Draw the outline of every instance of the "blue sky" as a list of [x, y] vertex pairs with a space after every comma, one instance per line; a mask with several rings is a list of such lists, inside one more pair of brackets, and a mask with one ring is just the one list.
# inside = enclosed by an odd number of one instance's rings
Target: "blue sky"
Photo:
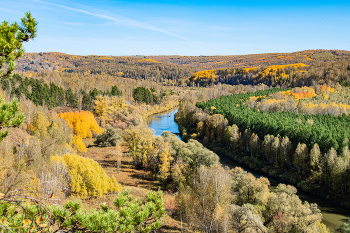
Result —
[[146, 1], [74, 0], [0, 0], [0, 20], [17, 21], [29, 10], [39, 23], [38, 28], [38, 35], [35, 40], [25, 44], [26, 52], [61, 52], [79, 55], [233, 55], [276, 52], [291, 52], [309, 49], [331, 49], [350, 50], [350, 0], [334, 1], [237, 1], [174, 1], [167, 0], [163, 1], [152, 0]]

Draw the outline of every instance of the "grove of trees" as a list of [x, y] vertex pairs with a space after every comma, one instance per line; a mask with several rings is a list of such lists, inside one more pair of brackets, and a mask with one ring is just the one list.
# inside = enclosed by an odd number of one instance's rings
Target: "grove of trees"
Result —
[[309, 191], [324, 185], [334, 192], [343, 194], [348, 193], [349, 179], [349, 140], [348, 129], [349, 116], [342, 114], [336, 116], [329, 114], [315, 114], [307, 115], [285, 111], [272, 111], [268, 112], [254, 108], [249, 108], [248, 101], [252, 97], [262, 100], [271, 94], [286, 90], [274, 88], [262, 91], [242, 93], [225, 96], [205, 102], [197, 103], [198, 108], [192, 105], [191, 100], [182, 99], [176, 119], [180, 126], [180, 130], [184, 139], [194, 138], [201, 141], [207, 146], [217, 152], [233, 158], [256, 169], [260, 169], [271, 175], [281, 177], [302, 188]]

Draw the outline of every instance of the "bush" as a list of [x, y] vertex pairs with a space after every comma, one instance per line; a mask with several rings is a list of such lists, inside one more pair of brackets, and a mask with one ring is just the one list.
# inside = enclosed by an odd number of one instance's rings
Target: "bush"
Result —
[[121, 136], [118, 133], [117, 129], [114, 128], [110, 126], [108, 126], [106, 130], [102, 133], [98, 135], [96, 140], [94, 143], [99, 146], [103, 147], [116, 146]]
[[91, 159], [80, 156], [76, 154], [70, 154], [68, 153], [62, 156], [56, 155], [51, 157], [51, 163], [55, 165], [55, 168], [61, 170], [66, 171], [67, 174], [63, 174], [63, 181], [70, 187], [71, 191], [81, 197], [92, 196], [101, 196], [110, 192], [117, 191], [121, 191], [121, 185], [116, 181], [114, 177], [110, 178], [105, 172], [101, 166], [95, 161]]

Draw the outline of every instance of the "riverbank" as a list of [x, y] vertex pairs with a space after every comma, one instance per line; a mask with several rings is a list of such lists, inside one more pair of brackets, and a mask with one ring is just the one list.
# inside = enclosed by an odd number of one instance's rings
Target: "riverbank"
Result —
[[[301, 191], [298, 187], [299, 190], [297, 194], [301, 200], [306, 201], [310, 203], [317, 203], [323, 215], [323, 222], [332, 232], [343, 223], [350, 217], [350, 211], [342, 206], [331, 201], [323, 197], [313, 194], [308, 193]], [[178, 130], [178, 126], [175, 121], [174, 116], [177, 111], [173, 110], [165, 113], [155, 115], [155, 116], [148, 119], [148, 123], [149, 127], [155, 130], [160, 136], [163, 131], [168, 131], [172, 132]], [[263, 176], [269, 179], [271, 183], [271, 190], [280, 183], [289, 183], [276, 178], [277, 177], [272, 177], [267, 174], [263, 172], [258, 172], [250, 168], [243, 164], [239, 163], [235, 161], [231, 158], [221, 155], [220, 158], [220, 163], [231, 168], [237, 167], [241, 167], [248, 172], [252, 173], [254, 176], [258, 177]], [[166, 119], [167, 122], [170, 122], [168, 129], [166, 126], [166, 124], [162, 123], [162, 119]]]
[[160, 105], [143, 105], [145, 109], [145, 114], [143, 115], [144, 119], [146, 119], [151, 116], [158, 114], [164, 113], [169, 111], [173, 109], [176, 109], [179, 105], [179, 103], [177, 99], [175, 100], [171, 100], [162, 102]]

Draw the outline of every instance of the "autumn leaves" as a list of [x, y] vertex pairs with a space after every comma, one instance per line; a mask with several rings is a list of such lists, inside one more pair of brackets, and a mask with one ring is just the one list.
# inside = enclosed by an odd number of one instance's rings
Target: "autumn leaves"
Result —
[[143, 169], [151, 170], [152, 174], [156, 177], [166, 185], [170, 171], [170, 163], [173, 159], [171, 152], [171, 148], [169, 143], [164, 141], [163, 137], [156, 137], [151, 129], [144, 125], [139, 125], [141, 126], [132, 127], [125, 130], [122, 134], [126, 145], [129, 147], [129, 153], [132, 157], [136, 168]]
[[92, 137], [92, 133], [99, 134], [103, 132], [103, 129], [99, 127], [96, 121], [94, 116], [91, 112], [87, 111], [83, 111], [79, 112], [67, 112], [58, 114], [58, 117], [60, 117], [66, 120], [66, 121], [73, 130], [75, 135], [73, 141], [73, 143], [79, 152], [80, 151], [86, 152], [86, 148], [83, 142], [82, 141], [83, 138], [90, 138]]
[[232, 79], [234, 75], [239, 83], [250, 82], [253, 80], [258, 80], [259, 83], [263, 83], [268, 84], [272, 83], [275, 85], [279, 84], [280, 85], [290, 83], [293, 77], [293, 72], [303, 72], [303, 68], [308, 66], [300, 62], [295, 64], [281, 65], [274, 65], [266, 67], [232, 68], [212, 70], [208, 70], [198, 71], [190, 77], [185, 81], [191, 86], [195, 85], [206, 86], [219, 82], [227, 82], [227, 79]]
[[66, 186], [71, 186], [71, 193], [81, 197], [94, 196], [101, 196], [108, 193], [120, 191], [121, 189], [121, 185], [117, 183], [114, 177], [109, 177], [105, 172], [101, 166], [95, 161], [91, 159], [83, 157], [73, 153], [67, 153], [62, 156], [57, 155], [50, 157], [51, 163], [54, 163], [57, 168], [62, 172], [61, 174], [62, 182], [64, 182]]

